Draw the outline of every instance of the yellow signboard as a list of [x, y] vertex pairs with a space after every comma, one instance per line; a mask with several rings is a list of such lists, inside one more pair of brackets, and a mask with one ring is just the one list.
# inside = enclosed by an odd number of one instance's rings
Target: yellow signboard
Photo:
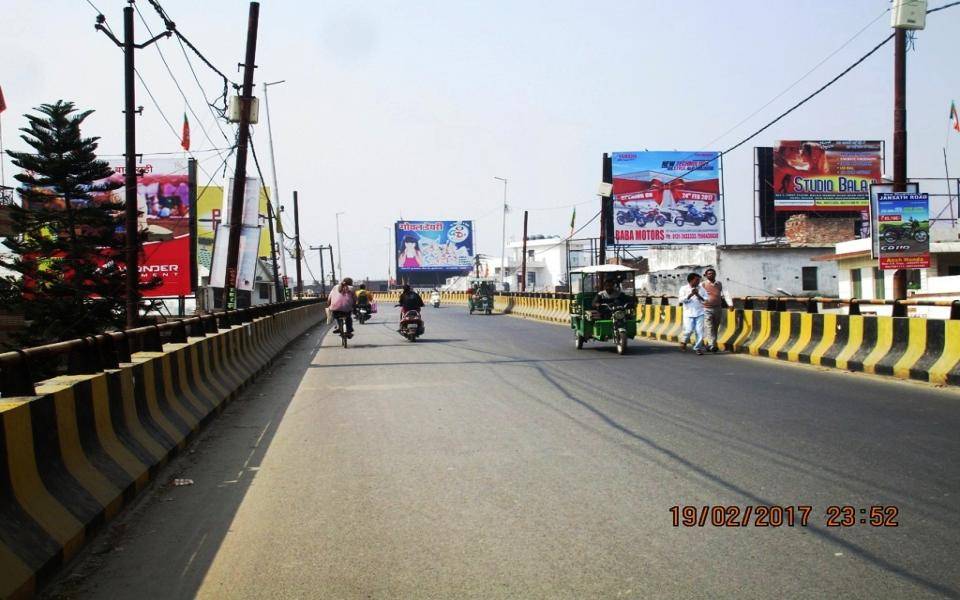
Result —
[[[208, 276], [213, 257], [214, 241], [221, 219], [220, 215], [223, 205], [223, 186], [218, 186], [198, 187], [197, 196], [197, 255], [198, 265], [201, 276]], [[267, 191], [261, 186], [259, 197], [259, 209], [261, 230], [259, 244], [259, 256], [267, 258], [270, 254], [269, 233], [267, 229]]]

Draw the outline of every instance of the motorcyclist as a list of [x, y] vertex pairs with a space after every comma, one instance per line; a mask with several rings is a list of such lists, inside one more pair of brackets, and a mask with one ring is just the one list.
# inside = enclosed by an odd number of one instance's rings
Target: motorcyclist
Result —
[[440, 300], [441, 300], [441, 296], [439, 291], [435, 289], [432, 293], [431, 296], [431, 303], [435, 306], [439, 306]]
[[592, 304], [592, 308], [600, 313], [600, 318], [605, 319], [611, 318], [614, 308], [633, 308], [636, 304], [636, 297], [625, 293], [620, 288], [619, 281], [611, 277], [607, 277], [604, 281], [602, 290], [595, 296]]
[[[343, 318], [346, 323], [346, 331], [347, 337], [353, 337], [353, 326], [352, 313], [355, 302], [354, 290], [352, 289], [353, 279], [348, 277], [343, 280], [339, 286], [330, 292], [328, 300], [331, 311], [335, 319]], [[339, 321], [334, 330], [334, 334], [340, 334]]]
[[397, 305], [401, 308], [400, 315], [400, 320], [402, 321], [405, 314], [412, 310], [420, 311], [424, 305], [424, 302], [421, 296], [411, 288], [409, 284], [404, 284]]

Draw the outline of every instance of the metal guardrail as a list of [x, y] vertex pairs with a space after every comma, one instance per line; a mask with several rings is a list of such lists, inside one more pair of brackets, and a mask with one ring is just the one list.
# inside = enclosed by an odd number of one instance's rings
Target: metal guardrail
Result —
[[228, 310], [190, 317], [159, 324], [105, 333], [93, 336], [11, 351], [0, 354], [0, 397], [25, 396], [35, 395], [34, 383], [47, 377], [38, 371], [38, 366], [66, 360], [65, 368], [54, 369], [61, 374], [92, 374], [119, 367], [119, 363], [130, 362], [132, 354], [143, 351], [163, 351], [163, 343], [183, 343], [190, 337], [202, 337], [233, 326], [302, 306], [318, 303], [320, 299], [308, 299], [269, 304], [234, 310]]

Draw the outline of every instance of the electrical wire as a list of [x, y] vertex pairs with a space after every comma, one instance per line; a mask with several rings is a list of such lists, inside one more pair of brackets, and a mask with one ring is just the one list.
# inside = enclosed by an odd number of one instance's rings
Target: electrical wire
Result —
[[[159, 44], [153, 44], [166, 70], [184, 101], [188, 111], [193, 115], [205, 137], [213, 148], [217, 145], [212, 139], [204, 126], [202, 121], [193, 108], [175, 75], [165, 57]], [[141, 21], [152, 39], [153, 33], [137, 4], [133, 5]], [[205, 102], [207, 97], [204, 97]]]
[[845, 48], [870, 27], [891, 10], [887, 8], [857, 32], [845, 42], [815, 65], [799, 78], [763, 105], [715, 138], [707, 143], [705, 147], [709, 147], [732, 132], [751, 119], [795, 87], [809, 76], [821, 66]]

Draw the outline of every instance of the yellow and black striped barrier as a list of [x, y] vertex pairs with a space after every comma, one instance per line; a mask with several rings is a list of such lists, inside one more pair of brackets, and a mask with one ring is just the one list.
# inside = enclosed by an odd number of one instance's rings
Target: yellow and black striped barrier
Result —
[[184, 343], [163, 344], [163, 352], [138, 352], [118, 368], [87, 375], [60, 376], [37, 384], [33, 396], [3, 398], [0, 402], [0, 598], [30, 597], [39, 583], [74, 556], [95, 531], [119, 512], [156, 474], [174, 452], [183, 448], [190, 438], [273, 359], [288, 343], [324, 318], [324, 306], [311, 303], [201, 337], [188, 337]]

